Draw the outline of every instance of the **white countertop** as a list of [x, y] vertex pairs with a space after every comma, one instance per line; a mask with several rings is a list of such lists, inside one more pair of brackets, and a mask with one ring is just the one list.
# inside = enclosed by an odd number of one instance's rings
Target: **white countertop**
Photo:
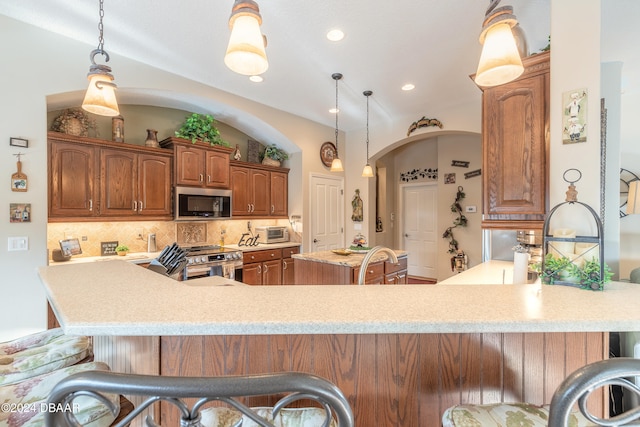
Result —
[[39, 268], [39, 273], [52, 307], [66, 333], [93, 335], [230, 335], [360, 333], [429, 333], [532, 332], [562, 332], [631, 331], [640, 330], [640, 311], [637, 306], [640, 295], [640, 285], [617, 282], [605, 285], [605, 291], [589, 291], [566, 286], [532, 285], [453, 285], [443, 286], [407, 285], [385, 286], [378, 285], [286, 286], [217, 286], [231, 281], [218, 277], [179, 282], [127, 262], [115, 259], [111, 262], [81, 263]]
[[144, 252], [128, 253], [124, 256], [117, 255], [103, 256], [72, 256], [68, 261], [56, 262], [49, 259], [49, 266], [55, 266], [83, 263], [92, 262], [97, 262], [117, 260], [130, 262], [134, 264], [139, 264], [149, 262], [157, 257], [162, 252], [158, 251], [159, 252]]
[[513, 283], [513, 261], [490, 260], [475, 266], [469, 269], [454, 275], [437, 283], [439, 285], [481, 284], [486, 285], [509, 284]]

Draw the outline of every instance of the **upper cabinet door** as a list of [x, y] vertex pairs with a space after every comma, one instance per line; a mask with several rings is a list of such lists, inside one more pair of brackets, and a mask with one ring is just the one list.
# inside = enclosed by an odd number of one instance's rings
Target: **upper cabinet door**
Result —
[[250, 176], [250, 186], [253, 194], [252, 197], [253, 200], [252, 205], [252, 215], [263, 216], [269, 216], [271, 211], [270, 194], [270, 172], [256, 169], [251, 171]]
[[288, 173], [271, 172], [270, 195], [271, 209], [270, 214], [273, 216], [288, 216]]
[[181, 145], [177, 145], [175, 151], [176, 173], [176, 185], [199, 186], [203, 186], [205, 182], [205, 172], [204, 168], [205, 164], [205, 151], [198, 148]]
[[205, 160], [206, 165], [205, 170], [205, 185], [208, 187], [225, 188], [229, 188], [229, 184], [230, 180], [229, 175], [229, 165], [230, 159], [228, 153], [213, 151], [206, 151]]
[[96, 187], [96, 151], [95, 147], [74, 143], [54, 142], [49, 144], [50, 151], [49, 156], [49, 169], [50, 173], [49, 184], [49, 217], [56, 218], [75, 217], [82, 218], [97, 215], [98, 211], [98, 201]]
[[535, 58], [534, 64], [524, 64], [527, 69], [521, 78], [501, 86], [485, 89], [483, 96], [483, 228], [541, 228], [548, 206], [548, 170], [547, 163], [548, 141], [548, 118], [549, 76], [548, 55]]
[[100, 149], [100, 163], [101, 167], [100, 180], [100, 193], [101, 205], [100, 214], [104, 216], [120, 216], [135, 215], [137, 212], [137, 191], [136, 164], [137, 156], [135, 153], [112, 149]]
[[138, 159], [138, 214], [145, 216], [166, 216], [170, 217], [172, 213], [171, 200], [172, 191], [171, 180], [171, 156], [160, 156], [148, 154], [139, 154]]

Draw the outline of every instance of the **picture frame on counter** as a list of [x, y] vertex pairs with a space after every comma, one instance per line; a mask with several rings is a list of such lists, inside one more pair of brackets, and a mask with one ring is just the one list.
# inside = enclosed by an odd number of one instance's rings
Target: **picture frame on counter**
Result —
[[10, 145], [13, 146], [24, 148], [28, 148], [29, 142], [27, 139], [12, 137], [10, 137]]

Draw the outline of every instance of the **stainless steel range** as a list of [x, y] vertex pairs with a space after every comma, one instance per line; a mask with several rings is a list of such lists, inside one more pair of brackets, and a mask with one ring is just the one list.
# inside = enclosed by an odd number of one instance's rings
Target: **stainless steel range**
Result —
[[208, 276], [220, 276], [234, 280], [241, 280], [243, 261], [243, 255], [241, 250], [229, 249], [214, 245], [207, 245], [205, 246], [195, 246], [182, 248], [186, 251], [187, 264], [182, 273], [182, 279], [185, 280]]

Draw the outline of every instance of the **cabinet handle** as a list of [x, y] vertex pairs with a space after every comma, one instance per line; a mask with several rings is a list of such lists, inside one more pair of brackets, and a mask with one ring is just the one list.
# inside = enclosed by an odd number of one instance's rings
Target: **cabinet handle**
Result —
[[137, 211], [137, 201], [134, 201], [133, 204], [133, 210], [136, 211]]
[[262, 274], [262, 269], [260, 264], [258, 267], [258, 274]]
[[211, 176], [209, 175], [207, 175], [207, 183], [210, 183], [211, 181]]
[[271, 213], [274, 213], [275, 209], [275, 207], [273, 204], [271, 207]]
[[204, 182], [204, 178], [203, 174], [199, 174], [199, 182], [202, 183]]
[[142, 212], [143, 208], [143, 202], [141, 201], [139, 201], [139, 212]]
[[247, 206], [247, 210], [250, 214], [251, 210], [251, 204], [248, 204]]
[[266, 265], [264, 265], [264, 273], [266, 274], [268, 271], [268, 266]]
[[250, 212], [253, 213], [255, 209], [255, 205], [254, 204], [250, 204], [251, 208]]
[[271, 257], [275, 257], [275, 253], [271, 253]]
[[369, 273], [370, 274], [374, 274], [374, 271], [373, 270], [369, 270], [368, 274]]
[[252, 255], [251, 258], [253, 260], [256, 258]]
[[91, 199], [89, 199], [89, 211], [93, 211], [93, 200]]
[[283, 270], [286, 270], [287, 268], [287, 262], [285, 261], [283, 261]]

